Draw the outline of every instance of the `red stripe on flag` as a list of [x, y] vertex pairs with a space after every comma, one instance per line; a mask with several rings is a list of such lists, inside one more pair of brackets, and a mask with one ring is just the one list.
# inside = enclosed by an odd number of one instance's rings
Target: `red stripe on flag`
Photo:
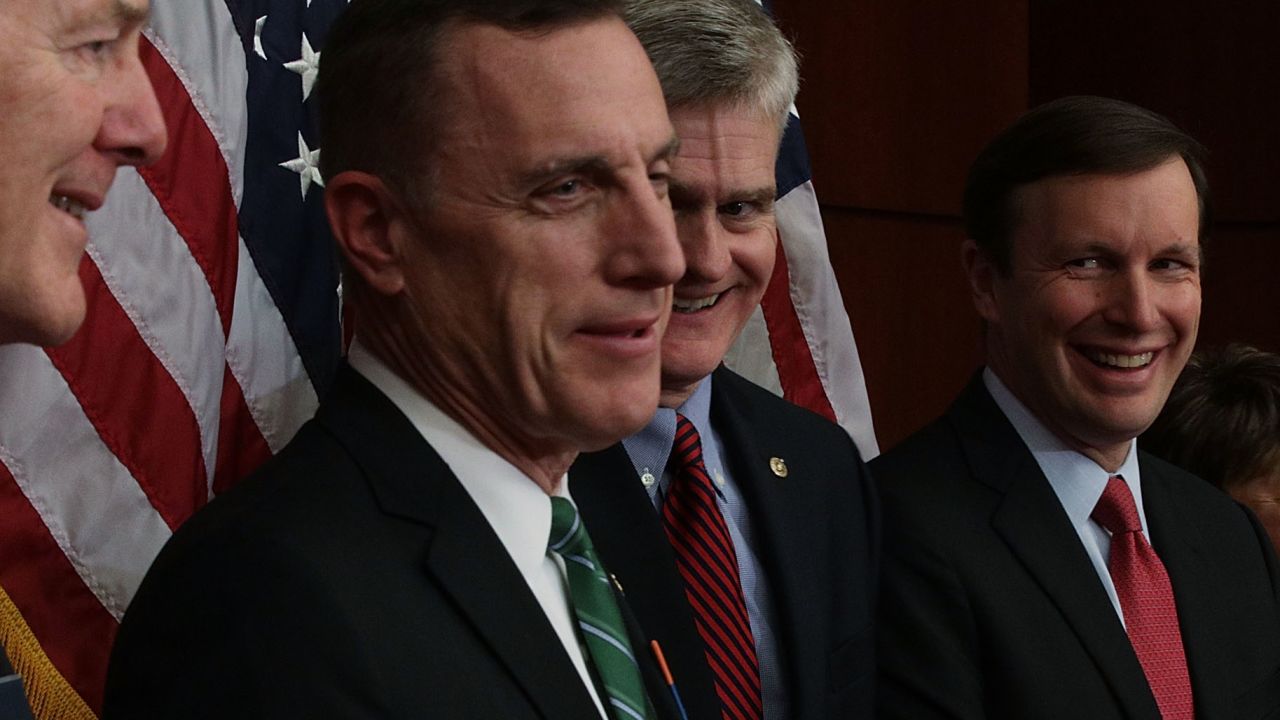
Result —
[[237, 211], [229, 182], [229, 171], [216, 141], [176, 74], [150, 42], [143, 38], [140, 47], [140, 56], [157, 94], [168, 129], [168, 149], [156, 164], [138, 170], [175, 228], [186, 241], [194, 258], [209, 282], [220, 317], [225, 338], [230, 330], [237, 278], [238, 256], [238, 230]]
[[[184, 239], [209, 283], [221, 321], [224, 339], [229, 335], [233, 315], [239, 255], [237, 210], [229, 181], [229, 172], [219, 146], [173, 69], [144, 37], [139, 53], [160, 101], [169, 134], [169, 149], [157, 164], [138, 170], [174, 227]], [[218, 451], [214, 474], [214, 492], [225, 490], [271, 455], [265, 440], [249, 412], [239, 384], [228, 370], [224, 375], [220, 407]]]
[[68, 343], [45, 351], [63, 376], [101, 439], [132, 475], [170, 528], [176, 528], [208, 500], [200, 431], [192, 409], [171, 375], [154, 355], [106, 285], [96, 265], [86, 256], [79, 267], [89, 306], [85, 323]]
[[819, 377], [805, 336], [791, 299], [788, 265], [782, 243], [778, 241], [774, 270], [761, 304], [771, 344], [774, 361], [786, 400], [820, 414], [834, 422], [836, 417]]
[[109, 653], [117, 630], [117, 622], [85, 585], [15, 481], [7, 468], [0, 464], [0, 574], [0, 583], [18, 608], [45, 653], [65, 678], [95, 712], [100, 712]]
[[240, 386], [228, 367], [224, 375], [222, 394], [218, 450], [213, 489], [216, 495], [227, 490], [271, 456], [270, 449], [249, 411]]

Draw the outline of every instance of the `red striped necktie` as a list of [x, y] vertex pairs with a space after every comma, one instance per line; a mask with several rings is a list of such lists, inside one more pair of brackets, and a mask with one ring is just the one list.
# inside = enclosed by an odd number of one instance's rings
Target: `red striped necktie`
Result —
[[1112, 534], [1108, 566], [1123, 612], [1128, 636], [1146, 676], [1164, 720], [1192, 720], [1194, 716], [1193, 697], [1170, 579], [1162, 563], [1141, 532], [1141, 524], [1132, 494], [1122, 477], [1112, 475], [1091, 517]]
[[673, 480], [664, 500], [662, 513], [665, 530], [674, 551], [698, 631], [706, 648], [707, 661], [714, 675], [716, 691], [721, 702], [723, 718], [727, 720], [759, 720], [763, 713], [758, 661], [738, 571], [736, 552], [725, 521], [717, 503], [717, 495], [704, 463], [699, 435], [690, 421], [677, 412], [677, 429], [670, 463], [675, 471]]

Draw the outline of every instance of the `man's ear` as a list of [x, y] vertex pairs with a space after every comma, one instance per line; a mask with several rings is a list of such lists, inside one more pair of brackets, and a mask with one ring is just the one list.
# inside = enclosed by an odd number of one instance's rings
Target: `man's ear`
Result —
[[972, 239], [966, 239], [961, 247], [961, 261], [976, 310], [986, 323], [999, 322], [999, 307], [995, 295], [995, 283], [999, 272], [992, 260]]
[[402, 232], [407, 210], [378, 176], [359, 171], [346, 171], [335, 176], [326, 183], [324, 195], [325, 208], [333, 234], [351, 269], [359, 274], [369, 289], [379, 294], [388, 296], [398, 294], [404, 287]]

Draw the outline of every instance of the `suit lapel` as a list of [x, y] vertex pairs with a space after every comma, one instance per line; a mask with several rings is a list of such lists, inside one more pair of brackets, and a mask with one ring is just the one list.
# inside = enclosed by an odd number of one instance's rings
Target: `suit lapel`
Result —
[[543, 717], [556, 718], [597, 717], [597, 711], [567, 656], [552, 649], [562, 647], [544, 612], [487, 521], [444, 462], [386, 397], [351, 369], [343, 365], [318, 416], [361, 466], [384, 513], [423, 526], [427, 548], [424, 569], [455, 602], [456, 608], [499, 659]]
[[[597, 551], [608, 570], [619, 579], [631, 610], [646, 636], [660, 643], [690, 716], [693, 720], [720, 718], [720, 710], [712, 676], [705, 659], [705, 650], [696, 629], [674, 558], [659, 517], [621, 443], [600, 452], [581, 454], [570, 471], [570, 491], [587, 527]], [[636, 652], [649, 652], [647, 647]]]
[[1219, 657], [1223, 646], [1215, 620], [1221, 611], [1215, 591], [1220, 581], [1206, 554], [1200, 551], [1205, 543], [1195, 508], [1187, 507], [1174, 490], [1167, 477], [1140, 455], [1143, 502], [1153, 546], [1169, 574], [1174, 593], [1189, 671], [1195, 693], [1196, 716], [1204, 718], [1227, 717], [1232, 699], [1213, 694], [1213, 689], [1232, 687], [1231, 677], [1223, 677], [1220, 669], [1231, 665]]
[[[757, 416], [740, 401], [737, 385], [745, 381], [722, 367], [714, 373], [711, 408], [712, 421], [722, 440], [726, 461], [747, 505], [775, 613], [778, 635], [776, 639], [782, 649], [794, 717], [820, 717], [826, 709], [803, 706], [808, 700], [824, 698], [827, 679], [823, 653], [813, 650], [827, 645], [830, 639], [823, 636], [818, 616], [807, 607], [814, 581], [824, 571], [815, 565], [816, 553], [803, 539], [812, 535], [806, 527], [810, 519], [823, 516], [828, 510], [811, 504], [814, 495], [797, 489], [807, 480], [803, 453], [794, 453], [785, 429]], [[784, 459], [789, 469], [786, 479], [780, 478], [770, 469], [772, 458]]]
[[992, 518], [993, 527], [1052, 601], [1094, 661], [1127, 715], [1134, 718], [1159, 718], [1159, 712], [1144, 675], [1121, 624], [1093, 566], [1059, 500], [1029, 450], [987, 392], [979, 374], [947, 413], [959, 436], [975, 479], [1004, 494]]

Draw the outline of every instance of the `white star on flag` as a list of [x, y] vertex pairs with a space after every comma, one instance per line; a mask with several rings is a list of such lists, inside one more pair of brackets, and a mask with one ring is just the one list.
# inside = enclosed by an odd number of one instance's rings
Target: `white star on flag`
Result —
[[320, 63], [321, 53], [315, 52], [312, 47], [306, 34], [303, 33], [301, 43], [301, 59], [283, 64], [284, 67], [302, 76], [303, 90], [303, 102], [307, 100], [317, 78]]
[[280, 167], [285, 168], [299, 174], [302, 197], [304, 201], [313, 182], [323, 188], [324, 183], [318, 166], [321, 149], [310, 150], [300, 131], [298, 137], [298, 157], [279, 164]]
[[266, 14], [256, 19], [253, 42], [254, 52], [263, 59], [266, 60], [267, 58], [262, 42], [262, 34], [267, 18]]

